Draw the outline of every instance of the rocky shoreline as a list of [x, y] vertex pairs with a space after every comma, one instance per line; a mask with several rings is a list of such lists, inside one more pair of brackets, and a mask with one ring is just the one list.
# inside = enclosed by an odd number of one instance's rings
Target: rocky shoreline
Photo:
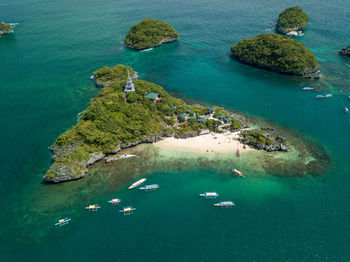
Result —
[[248, 61], [238, 56], [236, 56], [233, 54], [231, 54], [232, 57], [245, 64], [247, 64], [255, 67], [260, 68], [274, 72], [280, 73], [283, 74], [300, 76], [305, 77], [310, 77], [314, 76], [318, 79], [322, 77], [318, 77], [314, 75], [318, 74], [320, 71], [320, 66], [319, 66], [312, 68], [308, 68], [302, 72], [295, 72], [287, 71], [282, 68], [274, 67], [270, 67], [259, 63], [255, 63], [250, 61]]
[[342, 49], [338, 51], [338, 54], [342, 56], [350, 56], [350, 45], [349, 47], [343, 48]]
[[302, 30], [301, 31], [305, 29], [307, 27], [305, 26], [304, 26], [300, 24], [301, 25], [294, 26], [296, 27], [284, 28], [278, 28], [276, 25], [276, 31], [281, 34], [287, 34], [294, 31], [298, 31]]
[[147, 49], [156, 47], [166, 43], [169, 43], [177, 40], [178, 38], [173, 37], [169, 37], [169, 38], [162, 39], [158, 44], [154, 45], [141, 48], [139, 48], [128, 45], [125, 44], [125, 46], [131, 49], [138, 50], [136, 51], [141, 51]]
[[0, 22], [0, 36], [5, 35], [11, 33], [13, 33], [14, 32], [12, 26], [3, 22]]
[[269, 152], [276, 151], [281, 151], [288, 152], [291, 148], [291, 146], [287, 143], [287, 139], [285, 137], [279, 136], [274, 136], [275, 129], [271, 128], [261, 128], [258, 130], [245, 130], [241, 131], [239, 141], [244, 144], [248, 145], [256, 149], [261, 150], [261, 149], [265, 150]]

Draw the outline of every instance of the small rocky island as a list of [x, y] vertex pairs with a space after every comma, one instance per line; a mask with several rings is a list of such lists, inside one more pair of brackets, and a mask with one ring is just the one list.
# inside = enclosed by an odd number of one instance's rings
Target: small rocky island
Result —
[[280, 136], [275, 136], [274, 132], [276, 131], [272, 128], [261, 128], [259, 129], [249, 130], [245, 130], [241, 131], [240, 136], [240, 141], [244, 144], [246, 144], [258, 149], [263, 149], [269, 152], [274, 151], [289, 151], [290, 149], [290, 145], [288, 145], [286, 140], [284, 137]]
[[[185, 138], [197, 136], [211, 132], [222, 133], [229, 131], [238, 132], [249, 126], [247, 120], [243, 117], [219, 107], [204, 107], [200, 105], [189, 105], [169, 95], [161, 86], [142, 80], [132, 79], [133, 72], [132, 68], [121, 64], [111, 68], [105, 67], [93, 73], [97, 81], [104, 86], [97, 97], [91, 99], [89, 107], [81, 114], [78, 123], [65, 133], [58, 137], [51, 149], [53, 153], [53, 163], [44, 177], [44, 181], [54, 183], [77, 179], [86, 175], [88, 166], [102, 159], [123, 149], [143, 143], [152, 143], [168, 137]], [[243, 134], [243, 143], [250, 145], [258, 149], [275, 150], [281, 150], [282, 146], [273, 148], [262, 147], [261, 143], [256, 145], [247, 140]], [[270, 138], [273, 144], [280, 140]], [[271, 142], [265, 133], [267, 143]], [[283, 138], [280, 143], [287, 144]]]
[[343, 48], [337, 52], [339, 53], [337, 54], [344, 56], [350, 56], [350, 46], [349, 46], [345, 48]]
[[311, 75], [319, 71], [319, 65], [315, 57], [310, 50], [309, 50], [301, 43], [291, 38], [277, 34], [262, 34], [255, 37], [242, 40], [231, 47], [231, 50], [233, 57], [242, 62], [255, 66], [277, 72], [294, 75], [305, 76]]
[[13, 33], [13, 29], [11, 25], [9, 24], [3, 23], [5, 22], [0, 22], [0, 36], [3, 35], [10, 34], [8, 33]]
[[175, 30], [172, 26], [165, 22], [159, 20], [147, 18], [142, 20], [141, 22], [136, 24], [130, 28], [126, 35], [125, 39], [125, 43], [128, 47], [139, 50], [145, 49], [161, 45], [161, 44], [177, 40], [180, 36]]
[[306, 13], [298, 6], [294, 6], [296, 7], [291, 7], [286, 9], [282, 12], [280, 14], [277, 23], [276, 28], [277, 32], [281, 33], [282, 34], [286, 34], [295, 31], [297, 31], [305, 29], [308, 21], [308, 17]]

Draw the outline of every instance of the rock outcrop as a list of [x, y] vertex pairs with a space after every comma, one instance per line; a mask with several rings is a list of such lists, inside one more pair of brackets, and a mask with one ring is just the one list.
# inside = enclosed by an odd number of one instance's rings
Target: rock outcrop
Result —
[[290, 146], [287, 142], [286, 138], [285, 138], [281, 136], [275, 136], [273, 135], [275, 130], [272, 128], [261, 128], [258, 130], [245, 130], [241, 131], [239, 140], [244, 144], [251, 146], [257, 149], [261, 149], [265, 150], [269, 152], [276, 151], [284, 151], [286, 152], [290, 150]]
[[13, 33], [13, 29], [11, 25], [9, 24], [3, 23], [5, 22], [0, 22], [0, 36], [3, 35], [10, 34], [8, 33]]
[[343, 48], [337, 52], [339, 53], [337, 54], [344, 56], [350, 56], [350, 46], [349, 46], [345, 48]]

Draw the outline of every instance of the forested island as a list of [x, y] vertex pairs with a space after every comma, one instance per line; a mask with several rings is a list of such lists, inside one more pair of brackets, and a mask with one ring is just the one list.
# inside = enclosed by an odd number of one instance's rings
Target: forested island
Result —
[[350, 56], [350, 46], [349, 46], [345, 48], [342, 48], [342, 49], [338, 51], [339, 55], [346, 56]]
[[301, 43], [291, 38], [277, 34], [262, 34], [255, 37], [242, 40], [231, 47], [231, 50], [233, 57], [242, 62], [252, 65], [281, 73], [304, 76], [316, 73], [319, 69], [319, 65], [315, 57], [310, 50], [309, 50]]
[[277, 22], [276, 29], [279, 33], [285, 34], [294, 31], [305, 29], [308, 21], [308, 17], [306, 13], [298, 6], [294, 6], [296, 7], [291, 7], [286, 9], [282, 12], [280, 14]]
[[9, 24], [3, 23], [5, 22], [0, 22], [0, 36], [3, 35], [5, 35], [13, 32], [13, 29], [11, 25]]
[[[197, 136], [210, 131], [220, 133], [227, 131], [237, 132], [249, 125], [246, 119], [240, 115], [231, 112], [220, 107], [206, 107], [199, 105], [189, 105], [180, 99], [172, 97], [160, 86], [143, 80], [132, 79], [127, 75], [133, 75], [132, 68], [122, 65], [118, 65], [111, 68], [105, 67], [95, 72], [94, 75], [97, 81], [104, 84], [97, 97], [91, 99], [89, 107], [80, 115], [78, 123], [65, 133], [58, 137], [51, 149], [54, 154], [53, 159], [53, 164], [44, 177], [44, 181], [54, 183], [77, 179], [86, 175], [88, 166], [102, 159], [108, 155], [116, 153], [122, 149], [137, 145], [141, 143], [152, 143], [167, 137], [185, 138]], [[288, 151], [290, 148], [276, 147], [274, 151]], [[259, 143], [267, 144], [271, 141], [259, 139]], [[259, 145], [256, 149], [265, 149], [265, 146]], [[245, 144], [251, 144], [248, 140]], [[286, 141], [281, 141], [285, 145]]]
[[159, 20], [147, 18], [142, 20], [141, 22], [136, 24], [130, 28], [126, 35], [125, 40], [125, 44], [129, 47], [135, 49], [140, 50], [153, 47], [158, 46], [164, 43], [171, 42], [176, 40], [180, 37], [179, 33], [175, 31], [173, 27], [167, 23]]

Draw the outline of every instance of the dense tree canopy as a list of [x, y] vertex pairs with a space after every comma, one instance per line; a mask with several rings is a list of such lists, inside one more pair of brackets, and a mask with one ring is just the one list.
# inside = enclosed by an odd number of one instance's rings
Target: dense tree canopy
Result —
[[125, 40], [125, 44], [130, 47], [137, 49], [143, 49], [159, 45], [163, 41], [171, 41], [176, 39], [181, 36], [176, 32], [174, 28], [167, 23], [157, 20], [147, 18], [149, 19], [144, 19], [139, 23], [132, 26], [126, 35]]
[[305, 28], [308, 21], [308, 17], [306, 13], [304, 13], [302, 9], [300, 7], [296, 6], [295, 7], [291, 7], [284, 10], [279, 16], [277, 23], [277, 28], [278, 32], [282, 33], [286, 33], [290, 31], [297, 30]]
[[301, 75], [313, 73], [317, 70], [318, 64], [314, 55], [301, 43], [289, 37], [276, 34], [262, 34], [255, 37], [243, 40], [231, 47], [231, 50], [234, 57], [241, 61], [261, 67], [266, 68], [285, 73]]

